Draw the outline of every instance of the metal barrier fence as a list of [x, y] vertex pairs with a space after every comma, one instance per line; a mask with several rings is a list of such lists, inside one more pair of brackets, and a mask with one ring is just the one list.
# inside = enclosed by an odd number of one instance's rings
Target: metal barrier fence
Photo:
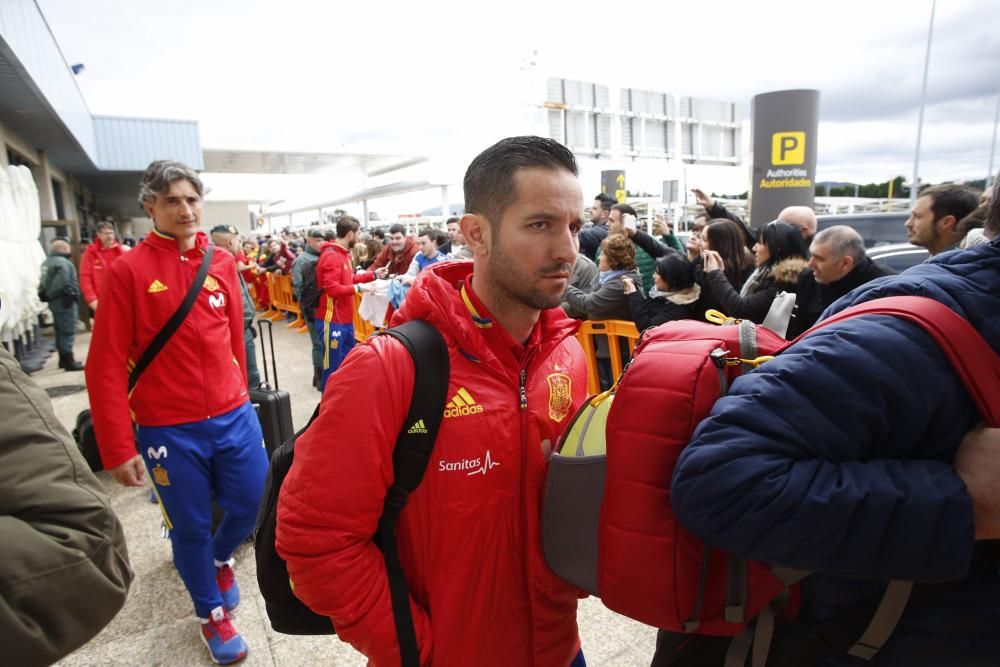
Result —
[[623, 370], [620, 349], [621, 341], [624, 340], [631, 355], [639, 339], [639, 332], [633, 322], [621, 320], [608, 320], [598, 321], [588, 320], [582, 322], [577, 337], [583, 348], [587, 364], [587, 387], [588, 395], [594, 395], [601, 392], [597, 364], [595, 336], [605, 336], [608, 341], [612, 378], [618, 378]]
[[294, 296], [291, 276], [272, 273], [267, 273], [266, 278], [269, 296], [269, 309], [260, 316], [276, 322], [286, 319], [286, 313], [295, 315], [295, 319], [287, 324], [287, 328], [295, 328], [298, 333], [308, 333], [308, 328], [311, 324], [306, 322], [302, 316], [302, 310]]

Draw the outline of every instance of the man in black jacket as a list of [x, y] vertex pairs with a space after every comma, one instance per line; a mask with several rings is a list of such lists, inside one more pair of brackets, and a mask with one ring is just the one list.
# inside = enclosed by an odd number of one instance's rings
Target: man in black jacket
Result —
[[797, 286], [795, 308], [787, 332], [787, 338], [791, 340], [812, 326], [827, 307], [852, 290], [876, 278], [896, 274], [894, 270], [867, 257], [862, 236], [851, 227], [839, 225], [827, 228], [816, 234], [810, 247], [809, 270], [802, 273]]
[[612, 208], [617, 202], [613, 197], [602, 192], [597, 195], [591, 208], [591, 220], [594, 225], [584, 228], [579, 234], [580, 252], [593, 261], [597, 262], [596, 255], [597, 249], [608, 233], [608, 224]]

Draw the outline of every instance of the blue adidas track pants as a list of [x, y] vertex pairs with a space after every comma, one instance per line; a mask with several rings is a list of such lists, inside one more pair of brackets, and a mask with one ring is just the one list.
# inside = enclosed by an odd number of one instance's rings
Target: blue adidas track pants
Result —
[[[228, 413], [201, 421], [162, 427], [138, 426], [137, 441], [159, 499], [171, 540], [175, 565], [192, 598], [197, 616], [206, 619], [211, 610], [223, 604], [215, 577], [215, 561], [228, 561], [237, 546], [249, 536], [253, 529], [265, 479], [268, 463], [260, 425], [251, 403], [247, 402]], [[213, 536], [211, 529], [213, 497], [225, 511], [225, 516]]]
[[331, 373], [335, 372], [356, 342], [353, 324], [342, 324], [327, 322], [323, 319], [316, 319], [315, 324], [320, 340], [325, 344], [320, 388], [321, 393], [325, 388], [326, 382]]

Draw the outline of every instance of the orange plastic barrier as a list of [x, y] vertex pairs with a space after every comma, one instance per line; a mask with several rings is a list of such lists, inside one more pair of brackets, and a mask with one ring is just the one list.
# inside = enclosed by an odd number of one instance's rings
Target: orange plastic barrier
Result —
[[639, 333], [634, 323], [630, 321], [618, 320], [612, 320], [594, 321], [588, 320], [582, 322], [577, 336], [583, 348], [587, 364], [587, 385], [588, 395], [598, 394], [601, 390], [597, 368], [596, 346], [594, 340], [594, 336], [605, 336], [609, 344], [610, 361], [613, 377], [618, 378], [623, 371], [620, 350], [620, 340], [625, 339], [630, 353], [633, 352], [639, 338]]
[[293, 313], [297, 318], [288, 324], [287, 328], [296, 328], [298, 333], [307, 333], [309, 324], [303, 320], [301, 308], [294, 297], [291, 276], [273, 273], [267, 273], [267, 280], [270, 299], [269, 310], [261, 316], [274, 321], [280, 321], [286, 318], [284, 313]]

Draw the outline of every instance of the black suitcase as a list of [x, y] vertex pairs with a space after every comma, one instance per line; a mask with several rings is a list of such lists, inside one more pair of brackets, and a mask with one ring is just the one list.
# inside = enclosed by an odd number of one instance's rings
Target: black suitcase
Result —
[[72, 432], [73, 437], [91, 470], [95, 472], [103, 470], [103, 465], [100, 456], [97, 443], [90, 410], [86, 409], [77, 415], [75, 427]]
[[[273, 337], [273, 325], [270, 320], [262, 319], [258, 321], [259, 338], [265, 381], [259, 387], [250, 389], [249, 394], [261, 425], [265, 445], [269, 460], [276, 448], [294, 435], [289, 392], [278, 389], [278, 385]], [[267, 365], [267, 356], [264, 347], [263, 323], [268, 323], [268, 329], [272, 369], [274, 376], [274, 389], [271, 388]]]

